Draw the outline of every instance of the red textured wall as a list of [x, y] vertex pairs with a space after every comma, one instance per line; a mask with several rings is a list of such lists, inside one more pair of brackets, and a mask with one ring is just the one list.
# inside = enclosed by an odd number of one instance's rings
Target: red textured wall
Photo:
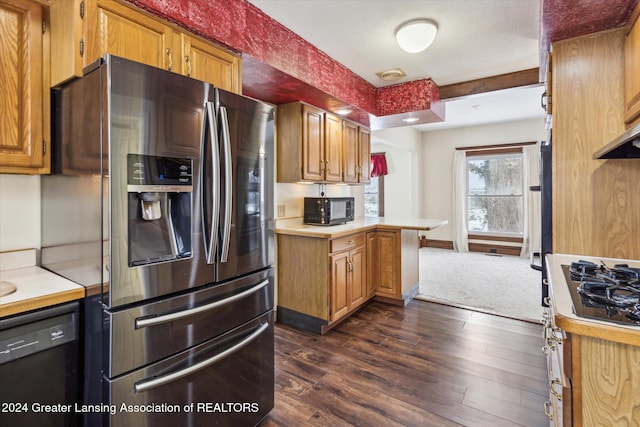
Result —
[[[241, 52], [316, 89], [375, 116], [429, 109], [430, 101], [437, 98], [437, 86], [429, 79], [378, 89], [357, 75], [244, 0], [128, 0], [133, 4], [149, 11], [204, 37], [218, 42], [236, 51]], [[248, 80], [243, 85], [252, 85]]]

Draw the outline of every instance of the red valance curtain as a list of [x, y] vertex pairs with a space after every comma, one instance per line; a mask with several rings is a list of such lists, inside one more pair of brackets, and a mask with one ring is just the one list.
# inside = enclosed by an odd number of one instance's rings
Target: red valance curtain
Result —
[[380, 176], [388, 174], [386, 158], [384, 153], [375, 153], [371, 155], [371, 176], [374, 177]]

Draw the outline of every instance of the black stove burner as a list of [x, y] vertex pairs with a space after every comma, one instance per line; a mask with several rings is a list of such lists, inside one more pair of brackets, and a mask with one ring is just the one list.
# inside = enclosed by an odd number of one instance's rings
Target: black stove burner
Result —
[[618, 264], [608, 268], [604, 263], [598, 264], [588, 261], [581, 260], [573, 263], [569, 266], [562, 265], [572, 298], [575, 313], [580, 316], [626, 324], [633, 324], [640, 325], [640, 268], [632, 268], [625, 264]]

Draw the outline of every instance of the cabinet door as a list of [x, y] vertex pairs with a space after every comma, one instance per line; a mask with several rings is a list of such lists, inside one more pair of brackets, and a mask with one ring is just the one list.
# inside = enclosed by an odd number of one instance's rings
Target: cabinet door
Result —
[[343, 121], [343, 181], [349, 183], [358, 183], [358, 177], [359, 153], [358, 144], [358, 125], [348, 121]]
[[51, 49], [51, 85], [55, 86], [73, 77], [79, 77], [83, 75], [84, 62], [83, 61], [84, 48], [81, 48], [81, 42], [83, 39], [83, 19], [81, 11], [84, 9], [85, 0], [59, 0], [51, 2], [50, 7]]
[[367, 184], [370, 183], [371, 164], [370, 145], [370, 131], [365, 128], [359, 127], [359, 136], [358, 140], [359, 154], [359, 182]]
[[350, 272], [349, 277], [350, 281], [349, 286], [349, 311], [364, 303], [367, 291], [366, 275], [366, 252], [364, 247], [360, 247], [350, 251]]
[[[87, 56], [86, 63], [90, 63], [107, 53], [125, 58], [159, 68], [180, 71], [180, 65], [179, 50], [174, 49], [172, 29], [160, 22], [135, 11], [128, 7], [109, 0], [98, 0], [96, 10], [88, 9], [86, 22]], [[90, 8], [95, 2], [88, 2]]]
[[337, 320], [346, 314], [349, 310], [348, 283], [350, 266], [349, 259], [349, 252], [345, 251], [331, 256], [330, 259], [331, 264], [330, 305], [331, 306], [330, 321]]
[[637, 78], [640, 71], [640, 23], [637, 19], [625, 38], [624, 53], [624, 83], [625, 105], [625, 112], [624, 117], [626, 123], [631, 123], [640, 113], [640, 79]]
[[325, 156], [324, 160], [325, 180], [329, 182], [342, 182], [342, 121], [339, 117], [326, 113], [325, 116]]
[[182, 68], [182, 74], [192, 77], [196, 79], [208, 82], [219, 88], [236, 93], [240, 93], [241, 89], [239, 68], [239, 58], [236, 56], [199, 39], [182, 34], [182, 56], [181, 60]]
[[41, 6], [34, 2], [22, 0], [1, 0], [0, 5], [0, 78], [2, 82], [0, 93], [0, 172], [38, 173], [44, 166], [45, 158], [43, 148], [43, 107], [47, 105], [43, 88], [43, 16]]
[[400, 254], [398, 248], [398, 236], [396, 232], [388, 231], [378, 231], [378, 241], [379, 257], [378, 262], [380, 266], [378, 282], [377, 293], [387, 296], [395, 297], [399, 296], [400, 285], [399, 270]]
[[303, 159], [302, 170], [302, 178], [305, 180], [324, 181], [324, 166], [323, 162], [324, 158], [324, 112], [303, 104], [302, 112], [303, 116], [302, 121], [303, 126], [302, 131], [302, 155]]
[[367, 257], [367, 298], [372, 297], [376, 292], [379, 285], [380, 271], [380, 251], [379, 240], [377, 231], [367, 233], [366, 255]]

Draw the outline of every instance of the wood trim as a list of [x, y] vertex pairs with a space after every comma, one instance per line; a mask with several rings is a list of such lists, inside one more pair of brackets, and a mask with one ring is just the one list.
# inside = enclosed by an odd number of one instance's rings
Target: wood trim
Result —
[[384, 217], [384, 175], [382, 175], [378, 177], [378, 205], [379, 217]]
[[522, 148], [518, 147], [514, 147], [512, 148], [496, 149], [486, 150], [466, 151], [466, 157], [487, 156], [488, 155], [511, 154], [518, 154], [522, 153]]
[[511, 246], [497, 245], [487, 244], [475, 243], [469, 242], [469, 252], [477, 252], [494, 254], [501, 255], [508, 255], [519, 256], [521, 252], [521, 247], [517, 246]]
[[488, 241], [505, 242], [523, 244], [523, 237], [494, 236], [478, 234], [468, 234], [468, 239]]
[[424, 236], [422, 236], [420, 242], [420, 247], [428, 247], [454, 250], [453, 242], [451, 241], [428, 239]]
[[479, 146], [456, 147], [455, 150], [491, 150], [496, 148], [500, 148], [519, 147], [537, 144], [537, 141], [529, 141], [531, 142], [512, 143], [498, 144]]
[[583, 425], [582, 404], [582, 351], [581, 336], [577, 334], [573, 334], [571, 337], [572, 344], [571, 359], [571, 367], [572, 399], [572, 414], [574, 425], [579, 426]]
[[540, 83], [540, 72], [539, 68], [534, 68], [485, 78], [483, 78], [439, 87], [438, 89], [441, 100], [461, 97], [476, 94], [517, 87], [536, 85]]
[[635, 5], [635, 6], [632, 11], [624, 28], [624, 32], [625, 36], [627, 36], [633, 27], [635, 25], [636, 21], [640, 15], [640, 2]]
[[528, 146], [537, 144], [537, 141], [529, 141], [531, 142], [511, 143], [497, 144], [478, 146], [455, 147], [455, 150], [479, 151], [483, 151], [492, 152], [496, 149], [503, 148], [508, 149], [508, 148]]

